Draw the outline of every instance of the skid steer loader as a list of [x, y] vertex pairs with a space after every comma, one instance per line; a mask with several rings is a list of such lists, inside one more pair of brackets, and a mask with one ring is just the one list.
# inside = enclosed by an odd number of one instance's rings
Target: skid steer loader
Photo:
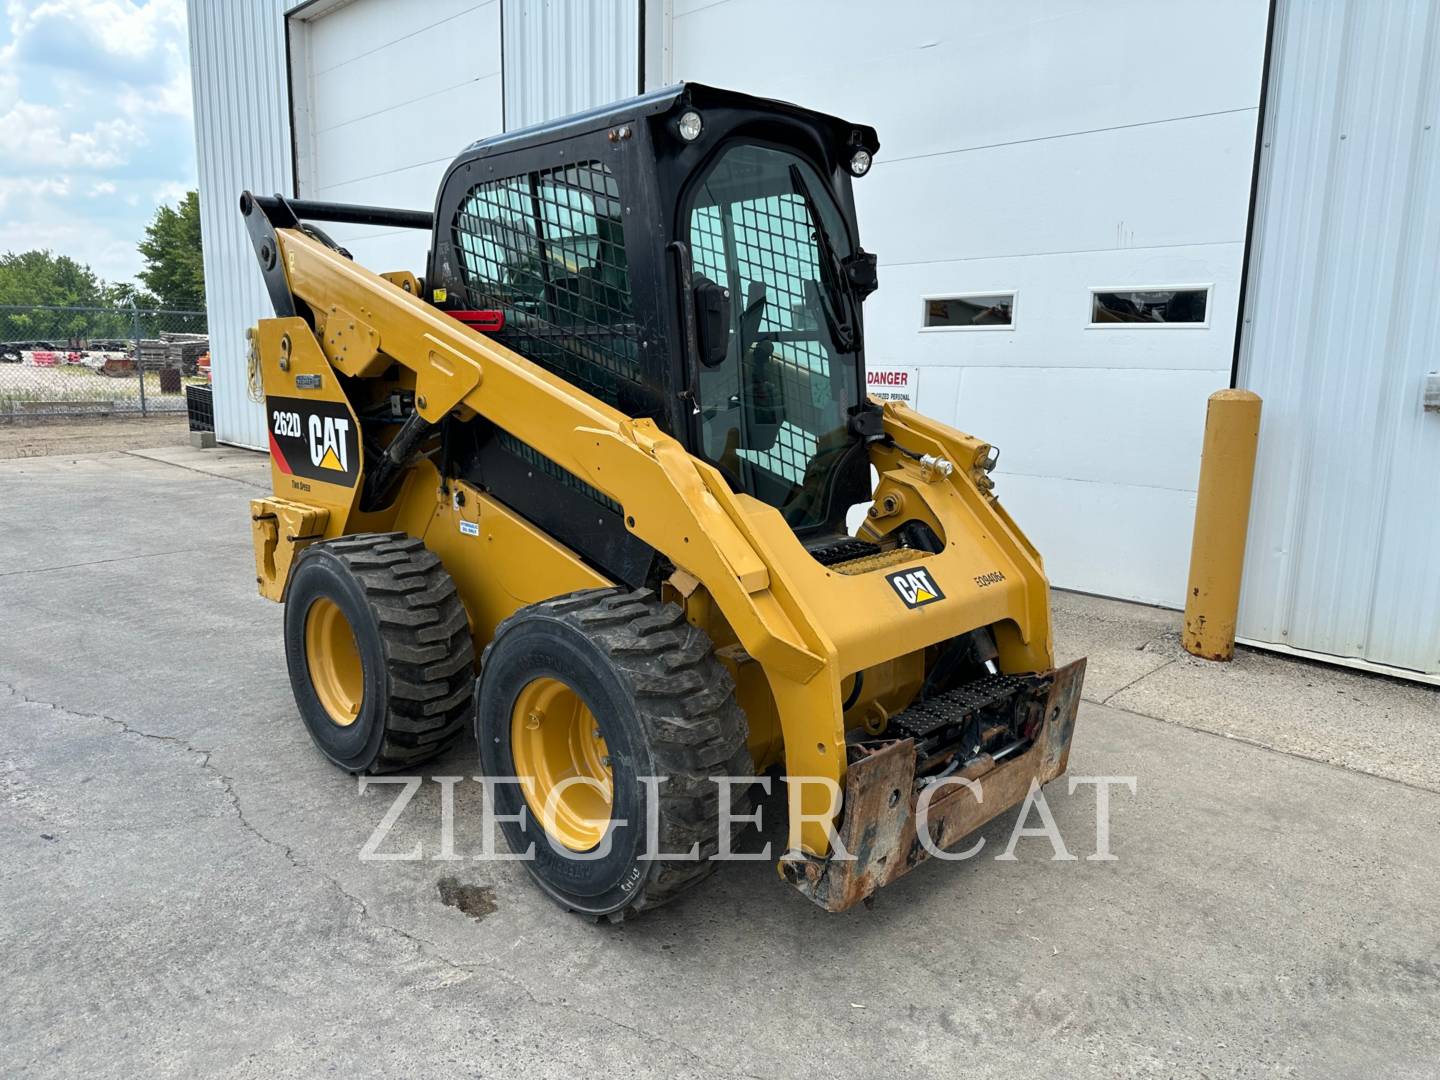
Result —
[[[338, 766], [357, 773], [414, 768], [473, 728], [504, 836], [542, 888], [569, 910], [616, 920], [669, 900], [708, 875], [741, 809], [745, 785], [711, 779], [784, 771], [790, 812], [779, 874], [824, 908], [845, 910], [1065, 771], [1084, 663], [1053, 669], [1047, 586], [1039, 556], [997, 501], [990, 474], [998, 454], [981, 440], [865, 393], [862, 301], [877, 286], [876, 259], [859, 246], [851, 183], [867, 173], [879, 146], [873, 129], [779, 102], [687, 83], [471, 145], [448, 167], [432, 213], [243, 195], [240, 204], [276, 315], [251, 331], [252, 390], [263, 386], [275, 493], [252, 503], [259, 592], [284, 604], [285, 650], [298, 709], [316, 746]], [[425, 275], [364, 270], [316, 222], [431, 231]]]

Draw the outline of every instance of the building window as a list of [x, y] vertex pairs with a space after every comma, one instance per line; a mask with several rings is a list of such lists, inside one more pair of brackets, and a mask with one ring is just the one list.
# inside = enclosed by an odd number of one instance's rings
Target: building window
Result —
[[1016, 292], [1006, 292], [965, 294], [924, 298], [923, 329], [1012, 329], [1014, 324]]
[[1090, 327], [1142, 326], [1203, 327], [1208, 326], [1208, 298], [1210, 287], [1204, 285], [1151, 287], [1097, 288], [1091, 290]]

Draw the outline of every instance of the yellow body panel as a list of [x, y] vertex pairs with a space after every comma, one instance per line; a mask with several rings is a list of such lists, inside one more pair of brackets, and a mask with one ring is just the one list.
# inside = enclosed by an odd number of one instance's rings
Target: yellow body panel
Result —
[[[342, 406], [358, 429], [358, 422], [330, 364], [310, 328], [301, 318], [260, 320], [257, 330], [256, 345], [260, 359], [261, 377], [267, 396], [326, 402]], [[348, 483], [330, 483], [309, 477], [300, 477], [286, 470], [273, 452], [275, 417], [267, 417], [267, 426], [272, 433], [272, 484], [275, 495], [329, 511], [333, 520], [343, 522], [358, 499], [359, 487]], [[363, 447], [355, 471], [358, 476], [364, 473]]]
[[[521, 607], [568, 592], [614, 584], [561, 545], [493, 499], [468, 484], [451, 481], [448, 493], [433, 497], [429, 517], [416, 529], [408, 529], [440, 557], [456, 584], [457, 592], [469, 615], [477, 653], [490, 641], [495, 625]], [[439, 492], [439, 475], [427, 461], [420, 468], [431, 477], [430, 491]], [[416, 485], [417, 502], [425, 488], [423, 483]]]
[[[950, 475], [927, 474], [916, 462], [892, 449], [875, 448], [871, 460], [882, 476], [876, 507], [903, 502], [905, 512], [871, 516], [864, 534], [873, 540], [907, 517], [928, 522], [945, 544], [921, 563], [943, 590], [945, 598], [910, 609], [886, 579], [901, 564], [839, 570], [823, 566], [809, 555], [776, 509], [730, 489], [720, 474], [647, 419], [631, 419], [296, 230], [277, 232], [290, 290], [313, 311], [344, 319], [344, 333], [327, 345], [334, 363], [373, 369], [372, 351], [400, 364], [400, 385], [414, 389], [416, 410], [433, 423], [448, 415], [486, 416], [622, 505], [628, 528], [678, 567], [670, 586], [692, 621], [710, 631], [751, 721], [751, 750], [760, 766], [781, 758], [788, 775], [846, 780], [846, 727], [879, 723], [908, 702], [920, 684], [926, 649], [969, 630], [994, 624], [1005, 671], [1035, 671], [1052, 666], [1047, 590], [1038, 555], [995, 501], [987, 477], [975, 464], [988, 449], [983, 443], [893, 403], [884, 406], [884, 429], [906, 450], [945, 458], [956, 466]], [[411, 469], [398, 496], [384, 513], [356, 512], [357, 486], [345, 491], [311, 490], [304, 501], [328, 512], [325, 535], [395, 528], [420, 537], [445, 563], [469, 612], [478, 646], [485, 644], [499, 620], [524, 603], [607, 582], [577, 556], [464, 483], [446, 486], [429, 463]], [[335, 384], [330, 361], [301, 319], [262, 321], [259, 342], [267, 394], [290, 393], [287, 375], [300, 370], [324, 375], [318, 394]], [[789, 846], [815, 856], [829, 851], [828, 825], [792, 814]], [[821, 818], [834, 810], [832, 795], [817, 783], [796, 785], [804, 813]], [[279, 337], [287, 332], [292, 341], [290, 372], [278, 366]], [[859, 671], [867, 673], [860, 697], [845, 711], [844, 701]], [[277, 493], [296, 500], [283, 474], [275, 473]]]

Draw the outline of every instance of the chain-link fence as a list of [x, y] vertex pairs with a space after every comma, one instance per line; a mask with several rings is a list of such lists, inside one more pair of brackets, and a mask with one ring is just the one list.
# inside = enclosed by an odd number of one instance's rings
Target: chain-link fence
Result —
[[0, 421], [45, 416], [143, 416], [186, 411], [187, 386], [208, 386], [210, 374], [206, 316], [204, 312], [131, 308], [0, 306]]

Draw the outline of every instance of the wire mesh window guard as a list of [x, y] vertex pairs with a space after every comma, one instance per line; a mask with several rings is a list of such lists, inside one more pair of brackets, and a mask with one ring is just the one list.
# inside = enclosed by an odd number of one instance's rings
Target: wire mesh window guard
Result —
[[[737, 146], [720, 161], [704, 191], [711, 205], [697, 205], [690, 214], [690, 244], [695, 272], [732, 289], [732, 305], [739, 306], [739, 367], [717, 377], [736, 382], [733, 392], [750, 407], [734, 454], [792, 484], [802, 483], [822, 437], [843, 421], [836, 389], [831, 384], [833, 343], [824, 324], [820, 294], [820, 253], [811, 209], [800, 192], [761, 193], [764, 187], [790, 183], [787, 173], [796, 159], [763, 147]], [[715, 435], [733, 439], [733, 421], [716, 417]], [[726, 391], [716, 386], [704, 395], [709, 405]], [[717, 442], [708, 451], [723, 460], [727, 450]], [[770, 428], [760, 439], [753, 436], [760, 428]]]
[[612, 405], [619, 404], [621, 382], [641, 383], [638, 328], [634, 320], [623, 231], [622, 208], [616, 179], [603, 164], [591, 161], [475, 185], [462, 203], [453, 227], [470, 307], [503, 311], [505, 328], [493, 336], [510, 348]]

